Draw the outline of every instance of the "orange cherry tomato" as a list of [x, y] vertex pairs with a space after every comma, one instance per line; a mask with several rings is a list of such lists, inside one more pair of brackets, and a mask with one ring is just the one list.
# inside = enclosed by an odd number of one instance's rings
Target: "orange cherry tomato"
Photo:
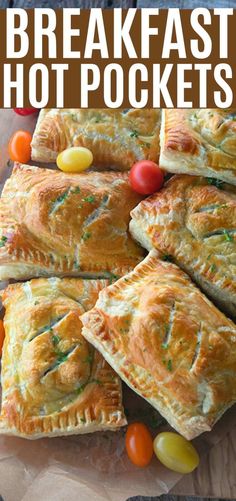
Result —
[[147, 466], [150, 462], [152, 458], [153, 454], [153, 442], [152, 437], [146, 425], [140, 422], [129, 424], [126, 434], [125, 440], [126, 450], [130, 460], [137, 466], [142, 467]]
[[4, 321], [0, 320], [0, 357], [2, 353], [2, 349], [5, 336], [5, 332], [3, 322]]
[[8, 147], [8, 152], [11, 160], [13, 161], [17, 161], [21, 163], [26, 163], [30, 160], [31, 156], [31, 144], [32, 138], [31, 134], [27, 131], [21, 130], [19, 130], [14, 133], [9, 142]]

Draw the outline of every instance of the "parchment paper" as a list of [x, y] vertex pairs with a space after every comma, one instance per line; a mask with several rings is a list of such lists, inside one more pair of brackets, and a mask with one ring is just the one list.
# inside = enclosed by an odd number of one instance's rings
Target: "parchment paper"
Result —
[[[125, 501], [128, 497], [137, 495], [156, 496], [168, 492], [180, 480], [181, 476], [164, 468], [154, 456], [150, 466], [144, 469], [140, 469], [131, 464], [124, 449], [124, 440], [125, 428], [117, 432], [99, 433], [65, 438], [43, 439], [32, 441], [10, 437], [0, 437], [0, 493], [6, 501]], [[33, 130], [35, 123], [35, 117], [24, 118], [18, 117], [10, 110], [0, 110], [0, 182], [2, 186], [6, 178], [10, 175], [11, 169], [8, 160], [6, 144], [13, 131], [18, 129]], [[147, 423], [151, 429], [154, 436], [164, 429], [170, 429], [161, 419], [157, 412], [147, 403], [124, 385], [124, 404], [129, 421], [140, 420]], [[210, 433], [206, 433], [194, 441], [201, 458], [212, 447], [221, 440], [234, 425], [236, 414], [236, 408], [231, 408]], [[1, 283], [1, 288], [7, 284]]]

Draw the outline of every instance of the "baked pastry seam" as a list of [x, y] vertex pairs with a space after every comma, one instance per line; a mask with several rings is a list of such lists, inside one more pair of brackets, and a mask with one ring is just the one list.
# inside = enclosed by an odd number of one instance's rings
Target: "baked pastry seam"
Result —
[[232, 321], [226, 318], [196, 287], [185, 273], [172, 263], [161, 261], [156, 251], [151, 251], [147, 258], [135, 268], [135, 270], [101, 292], [94, 308], [81, 316], [83, 326], [82, 335], [101, 352], [108, 362], [128, 385], [157, 409], [173, 427], [190, 440], [204, 431], [209, 431], [222, 414], [236, 401], [235, 386], [236, 328]]
[[6, 311], [4, 321], [6, 335], [4, 343], [2, 359], [2, 401], [0, 419], [0, 434], [15, 435], [31, 439], [64, 435], [87, 433], [102, 430], [115, 430], [126, 423], [122, 405], [122, 392], [119, 378], [102, 357], [81, 335], [80, 314], [93, 306], [100, 290], [109, 283], [105, 280], [86, 280], [78, 279], [40, 278], [25, 283], [9, 285], [1, 294]]

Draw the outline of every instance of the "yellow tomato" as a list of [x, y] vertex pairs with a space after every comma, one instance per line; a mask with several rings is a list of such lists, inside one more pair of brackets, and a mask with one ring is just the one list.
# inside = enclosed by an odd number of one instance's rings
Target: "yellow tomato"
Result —
[[63, 151], [58, 155], [56, 160], [58, 168], [65, 172], [80, 172], [90, 167], [93, 161], [93, 157], [92, 153], [89, 149], [82, 147], [72, 147]]
[[154, 451], [157, 457], [163, 465], [176, 472], [183, 473], [190, 473], [198, 466], [199, 462], [199, 457], [197, 452], [193, 445], [187, 440], [182, 436], [172, 432], [162, 432], [156, 436], [153, 443]]

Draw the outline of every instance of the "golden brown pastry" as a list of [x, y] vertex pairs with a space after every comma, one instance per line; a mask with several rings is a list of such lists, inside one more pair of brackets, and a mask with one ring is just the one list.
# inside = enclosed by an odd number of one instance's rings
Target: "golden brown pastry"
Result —
[[169, 109], [163, 110], [162, 118], [160, 165], [169, 172], [176, 173], [183, 173], [216, 178], [232, 184], [236, 184], [236, 109]]
[[140, 203], [131, 213], [133, 219], [130, 224], [130, 230], [133, 237], [149, 250], [154, 247], [160, 251], [168, 259], [172, 259], [191, 276], [204, 291], [229, 315], [236, 319], [236, 187], [224, 183], [216, 179], [183, 175], [172, 177], [162, 190]]
[[121, 110], [103, 109], [43, 109], [40, 113], [32, 141], [32, 159], [37, 161], [54, 162], [59, 152], [71, 146], [83, 146], [88, 148], [92, 151], [94, 159], [94, 165], [110, 167], [115, 166], [122, 170], [130, 169], [133, 163], [138, 160], [149, 159], [157, 162], [159, 154], [159, 141], [160, 119], [161, 113], [159, 109], [125, 109]]
[[16, 165], [10, 178], [6, 182], [0, 202], [0, 279], [18, 278], [28, 278], [45, 275], [96, 275], [103, 276], [110, 273], [121, 275], [134, 266], [142, 259], [143, 251], [131, 238], [128, 232], [128, 226], [130, 218], [130, 211], [142, 198], [129, 187], [128, 173], [106, 172], [93, 172], [78, 174], [67, 174], [57, 171], [22, 165]]
[[81, 334], [96, 347], [120, 376], [132, 389], [143, 397], [159, 411], [175, 429], [190, 440], [204, 431], [209, 431], [215, 423], [236, 400], [236, 325], [228, 319], [198, 290], [185, 273], [173, 264], [159, 259], [156, 251], [151, 251], [148, 257], [136, 267], [134, 271], [119, 280], [113, 285], [100, 292], [98, 301], [93, 309], [80, 317], [84, 326]]
[[10, 285], [5, 291], [1, 291], [3, 302], [6, 309], [4, 323], [6, 335], [3, 348], [1, 381], [2, 385], [2, 401], [0, 419], [0, 433], [34, 439], [40, 437], [86, 433], [102, 430], [114, 430], [126, 423], [122, 406], [121, 384], [119, 378], [108, 365], [103, 358], [81, 335], [81, 323], [79, 316], [94, 305], [99, 291], [107, 284], [106, 280], [59, 279], [55, 278], [45, 279], [41, 278], [22, 284]]

